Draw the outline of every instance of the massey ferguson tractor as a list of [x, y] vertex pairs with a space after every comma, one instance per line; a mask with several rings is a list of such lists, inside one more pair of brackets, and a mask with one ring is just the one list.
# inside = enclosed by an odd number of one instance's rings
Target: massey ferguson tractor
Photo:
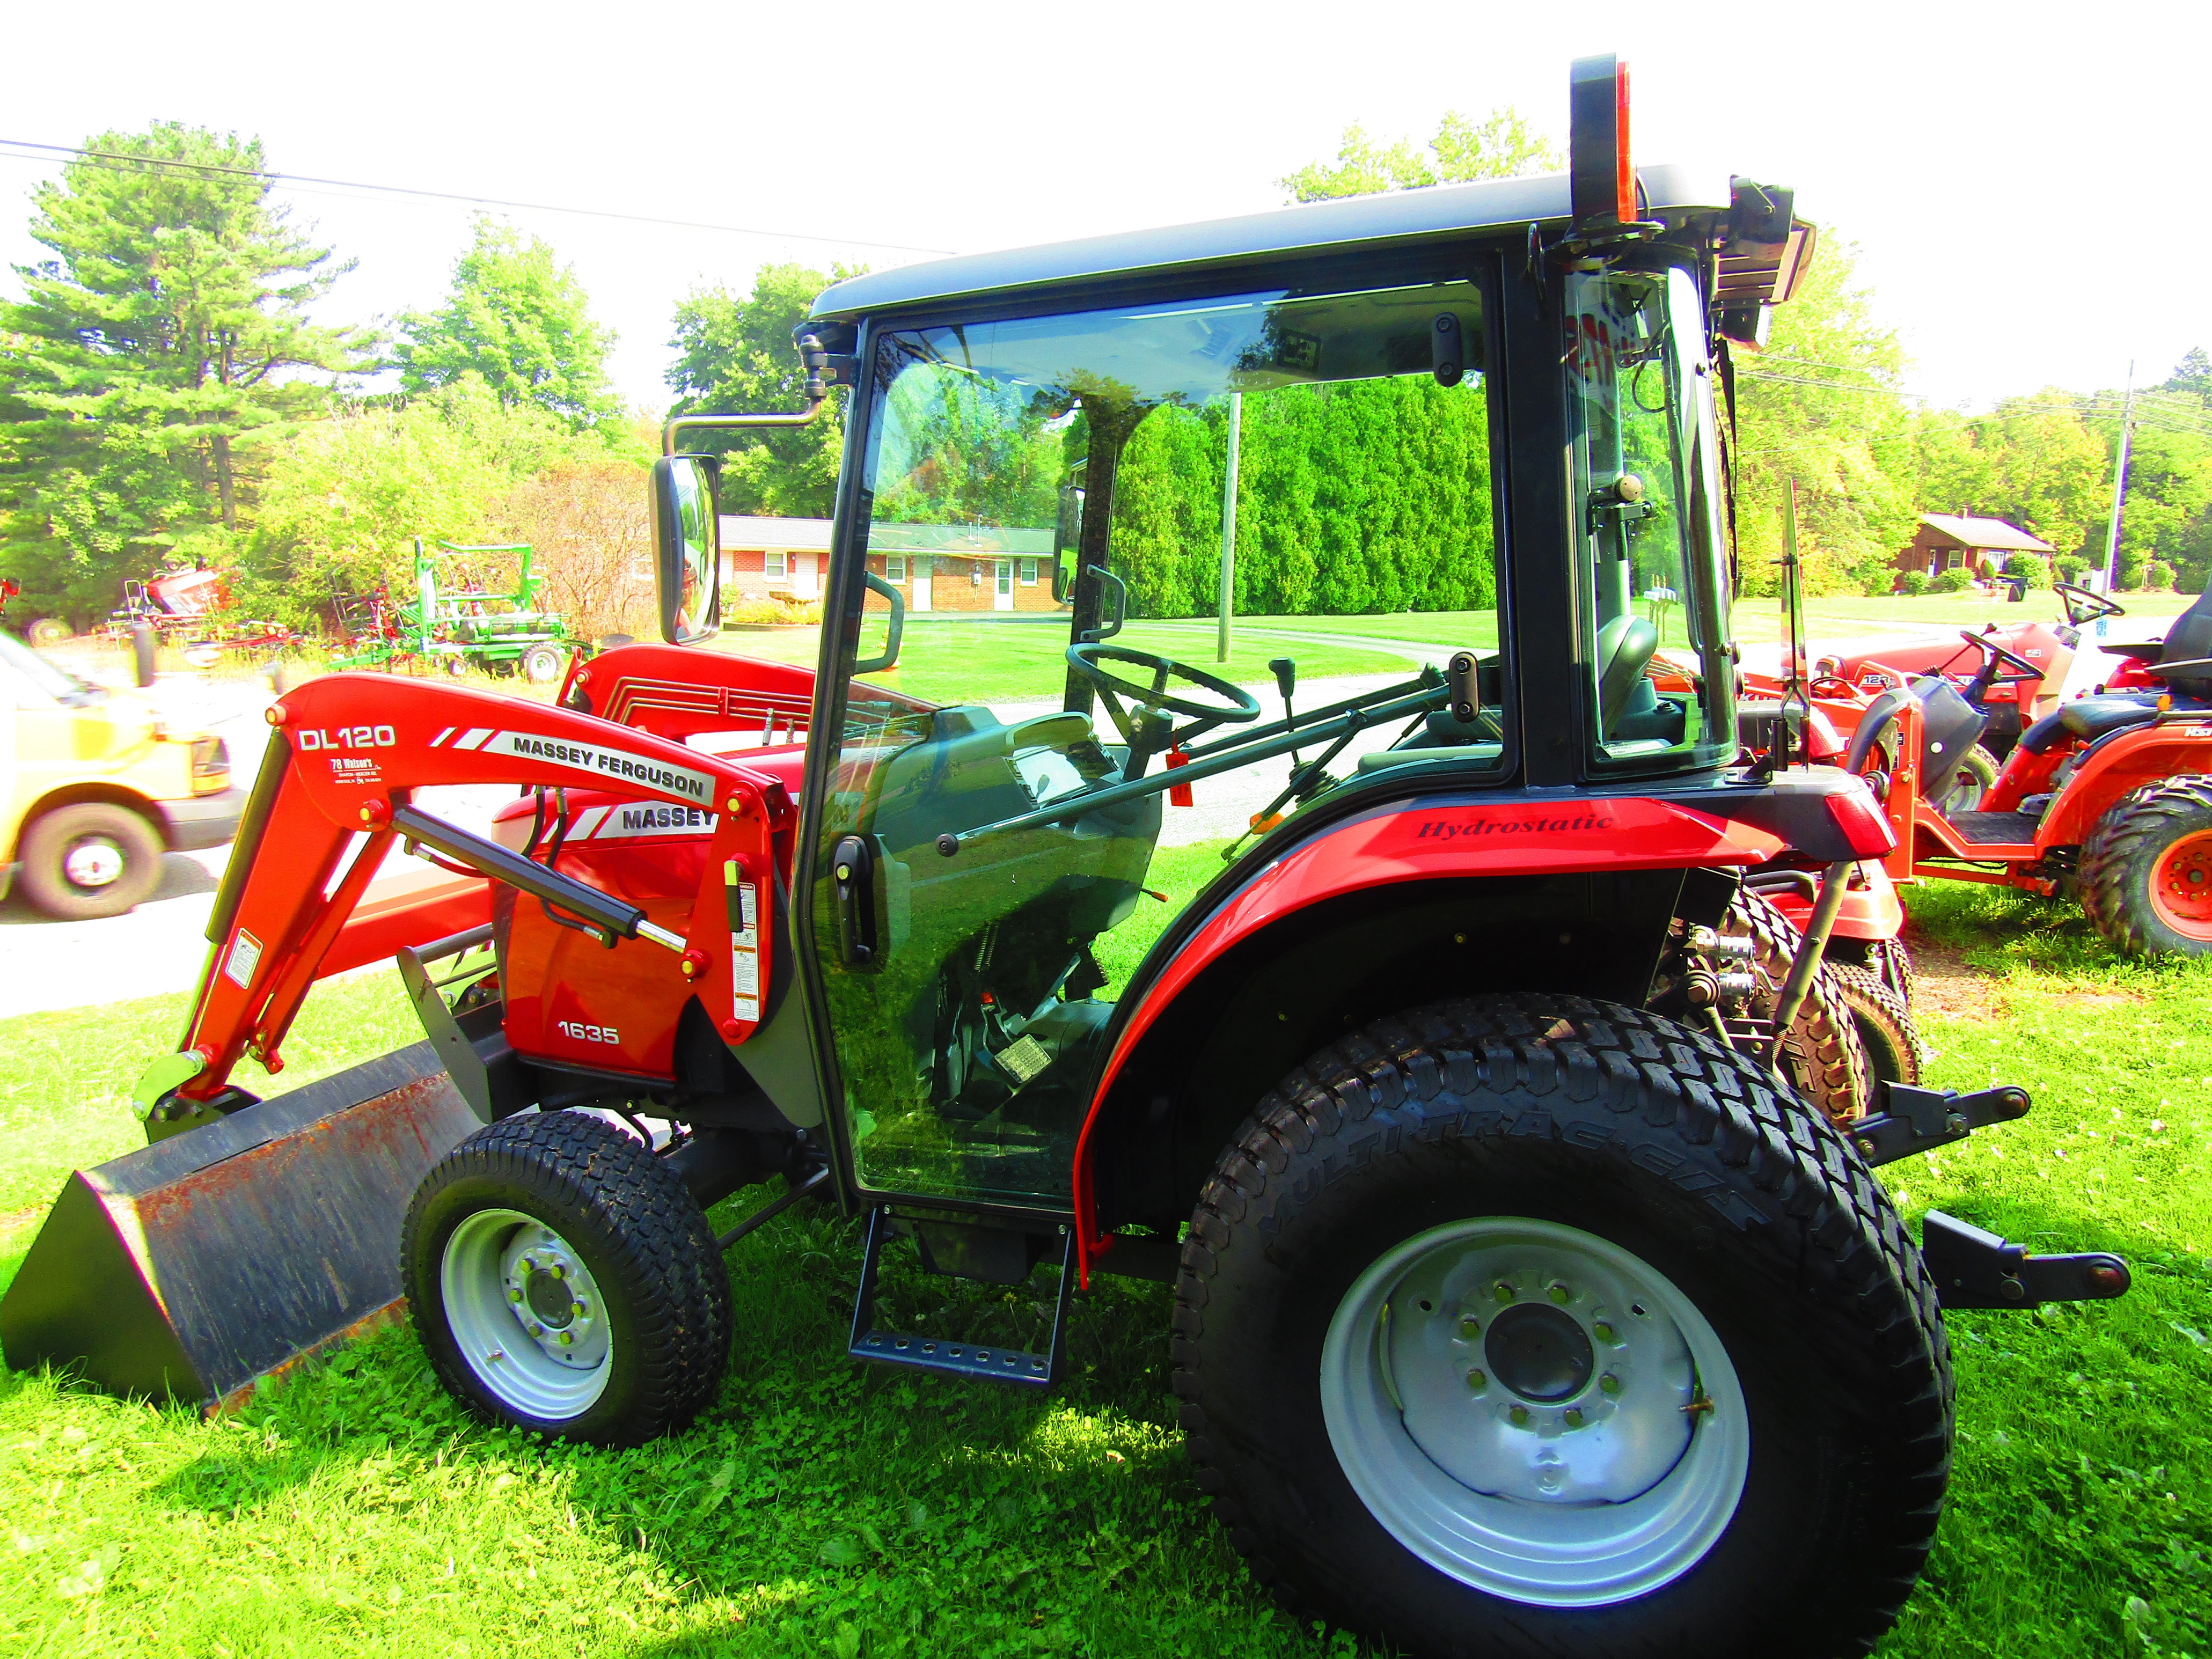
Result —
[[[333, 674], [280, 698], [187, 1030], [138, 1091], [153, 1145], [73, 1181], [0, 1313], [11, 1364], [70, 1358], [112, 1384], [217, 1396], [399, 1296], [446, 1386], [485, 1419], [612, 1447], [747, 1408], [721, 1390], [735, 1332], [724, 1247], [805, 1195], [863, 1224], [851, 1356], [906, 1371], [1050, 1389], [1078, 1291], [1109, 1273], [1171, 1285], [1173, 1389], [1196, 1480], [1256, 1578], [1316, 1615], [1419, 1655], [1861, 1654], [1897, 1616], [1931, 1543], [1949, 1471], [1954, 1395], [1944, 1311], [2120, 1295], [2128, 1269], [2110, 1255], [2041, 1255], [1939, 1214], [1916, 1244], [1871, 1170], [2028, 1110], [2017, 1086], [1960, 1095], [1874, 1078], [1823, 953], [1857, 870], [1893, 847], [1883, 807], [1850, 770], [1748, 757], [1739, 735], [1726, 544], [1729, 366], [1803, 272], [1814, 240], [1785, 190], [1629, 160], [1626, 74], [1607, 58], [1576, 64], [1571, 173], [1427, 189], [859, 276], [822, 294], [803, 332], [809, 409], [674, 421], [653, 481], [664, 636], [573, 665], [554, 707], [451, 685]], [[818, 665], [811, 672], [719, 651], [716, 468], [688, 433], [805, 422], [835, 383], [852, 389]], [[1152, 642], [1205, 635], [1128, 621], [1138, 583], [1218, 555], [1223, 467], [1286, 509], [1248, 516], [1239, 609], [1316, 611], [1382, 581], [1467, 619], [1462, 647], [1392, 678], [1284, 675], [1280, 706]], [[270, 1073], [317, 977], [398, 952], [427, 1042], [265, 1103], [235, 1080], [246, 1059]], [[896, 1253], [918, 1269], [1012, 1285], [1058, 1274], [1050, 1338], [1031, 1352], [900, 1331], [878, 1316], [878, 1278]], [[1260, 833], [1187, 904], [1164, 912], [1153, 865], [1183, 792], [1255, 808]], [[515, 789], [488, 828], [438, 811], [442, 785]], [[987, 664], [988, 696], [923, 697], [929, 663]], [[410, 896], [371, 884], [404, 848], [444, 866]], [[750, 1189], [753, 1212], [717, 1238], [708, 1207]], [[1658, 658], [1658, 603], [1684, 648]], [[1802, 931], [1768, 896], [1801, 895]]]

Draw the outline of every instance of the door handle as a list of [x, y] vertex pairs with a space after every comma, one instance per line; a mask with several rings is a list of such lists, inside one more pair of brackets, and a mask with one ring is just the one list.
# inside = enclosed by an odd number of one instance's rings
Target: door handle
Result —
[[875, 854], [869, 842], [859, 836], [842, 837], [833, 848], [830, 870], [837, 905], [842, 958], [847, 965], [859, 966], [872, 963], [877, 954], [875, 903]]

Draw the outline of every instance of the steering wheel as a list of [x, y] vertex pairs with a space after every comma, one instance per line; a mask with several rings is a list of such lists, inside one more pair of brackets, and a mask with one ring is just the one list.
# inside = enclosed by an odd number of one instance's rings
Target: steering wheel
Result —
[[2125, 615], [2124, 608], [2101, 594], [2069, 582], [2058, 582], [2053, 587], [2067, 608], [2069, 622], [2077, 626], [2087, 621]]
[[2045, 667], [2014, 653], [1990, 636], [1962, 629], [1960, 637], [1971, 645], [1987, 653], [1996, 661], [2014, 668], [2028, 678], [2041, 678], [2046, 672]]
[[[1152, 653], [1101, 642], [1079, 642], [1067, 647], [1066, 660], [1095, 687], [1130, 752], [1124, 779], [1139, 777], [1151, 757], [1220, 725], [1248, 723], [1261, 713], [1260, 702], [1242, 688], [1190, 665]], [[1212, 695], [1212, 702], [1169, 693], [1170, 680], [1181, 680]], [[1114, 673], [1102, 665], [1120, 664], [1150, 671], [1149, 685]], [[1185, 724], [1176, 726], [1172, 715], [1185, 716]]]

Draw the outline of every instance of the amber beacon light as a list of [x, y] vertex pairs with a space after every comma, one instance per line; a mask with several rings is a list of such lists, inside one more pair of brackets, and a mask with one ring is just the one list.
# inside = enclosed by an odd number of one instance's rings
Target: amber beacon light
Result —
[[1571, 70], [1570, 165], [1572, 210], [1577, 227], [1609, 223], [1627, 224], [1638, 221], [1637, 183], [1631, 160], [1628, 66], [1613, 54], [1575, 59]]

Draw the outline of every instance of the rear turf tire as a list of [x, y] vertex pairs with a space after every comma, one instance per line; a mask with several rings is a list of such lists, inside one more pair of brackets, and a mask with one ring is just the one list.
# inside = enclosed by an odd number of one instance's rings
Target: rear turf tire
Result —
[[402, 1239], [402, 1270], [416, 1328], [444, 1385], [480, 1417], [594, 1444], [632, 1446], [684, 1427], [714, 1397], [727, 1362], [732, 1326], [728, 1279], [704, 1216], [678, 1175], [635, 1140], [595, 1116], [564, 1111], [510, 1117], [471, 1134], [429, 1172], [411, 1202]]
[[[1537, 994], [1451, 1000], [1380, 1022], [1295, 1069], [1246, 1121], [1204, 1190], [1182, 1250], [1176, 1292], [1174, 1386], [1198, 1480], [1256, 1578], [1299, 1608], [1418, 1656], [1819, 1656], [1865, 1653], [1898, 1616], [1929, 1548], [1948, 1474], [1954, 1412], [1948, 1348], [1932, 1284], [1885, 1194], [1829, 1124], [1720, 1040], [1616, 1005]], [[1680, 1423], [1680, 1405], [1644, 1397], [1653, 1384], [1705, 1401], [1679, 1462], [1641, 1492], [1574, 1505], [1575, 1493], [1484, 1497], [1552, 1474], [1571, 1483], [1622, 1447], [1627, 1425]], [[1638, 1565], [1632, 1540], [1613, 1550], [1602, 1505], [1644, 1504], [1656, 1494], [1685, 1510], [1652, 1516], [1657, 1552]], [[1611, 1345], [1600, 1323], [1677, 1331], [1689, 1357], [1638, 1370], [1634, 1337]], [[1579, 1340], [1595, 1355], [1572, 1391], [1510, 1388]], [[1508, 1306], [1530, 1331], [1548, 1322], [1582, 1334], [1497, 1357], [1489, 1346]], [[1443, 1459], [1478, 1465], [1462, 1482], [1414, 1443], [1414, 1411]], [[1498, 1247], [1457, 1285], [1445, 1250]], [[1607, 1446], [1605, 1411], [1638, 1412]], [[1557, 1522], [1568, 1542], [1549, 1549], [1537, 1540]]]
[[2079, 862], [2080, 896], [2087, 916], [2101, 935], [2118, 950], [2141, 956], [2212, 954], [2212, 776], [2184, 774], [2136, 789], [2103, 814], [2083, 846]]

